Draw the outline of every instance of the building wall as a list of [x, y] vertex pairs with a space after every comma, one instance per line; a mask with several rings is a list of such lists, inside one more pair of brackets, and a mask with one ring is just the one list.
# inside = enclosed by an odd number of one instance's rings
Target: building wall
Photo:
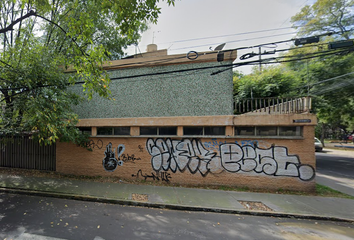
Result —
[[[286, 189], [306, 191], [313, 191], [315, 187], [315, 174], [314, 131], [315, 117], [311, 115], [297, 115], [285, 117], [274, 124], [290, 126], [293, 119], [306, 118], [311, 119], [311, 123], [302, 125], [303, 131], [301, 137], [270, 137], [262, 136], [246, 137], [234, 136], [233, 128], [239, 126], [231, 121], [236, 121], [232, 116], [219, 117], [218, 123], [211, 121], [212, 117], [203, 119], [199, 122], [183, 117], [175, 119], [175, 124], [183, 125], [192, 122], [196, 125], [216, 125], [220, 123], [229, 124], [226, 136], [213, 137], [209, 136], [139, 136], [137, 125], [156, 125], [160, 118], [152, 119], [150, 124], [147, 120], [136, 123], [132, 130], [136, 136], [125, 137], [109, 136], [97, 136], [91, 138], [90, 146], [94, 151], [89, 151], [68, 143], [57, 143], [57, 172], [68, 174], [96, 176], [110, 176], [118, 177], [124, 180], [134, 180], [138, 179], [155, 182], [162, 181], [171, 184], [196, 185], [225, 185], [241, 187], [248, 187], [252, 189]], [[262, 121], [257, 123], [254, 118], [247, 123], [256, 126], [262, 125]], [[242, 123], [248, 116], [237, 116], [237, 121]], [[86, 125], [92, 124], [96, 121], [86, 121]], [[280, 116], [273, 116], [274, 120]]]
[[[180, 64], [163, 66], [132, 68], [109, 70], [108, 72], [112, 80], [110, 87], [112, 100], [96, 96], [90, 101], [86, 100], [79, 105], [73, 107], [74, 112], [78, 113], [80, 119], [95, 118], [120, 118], [143, 117], [178, 116], [233, 115], [233, 96], [232, 69], [215, 75], [210, 75], [214, 72], [220, 70], [220, 68], [212, 68], [201, 70], [182, 72], [178, 72], [188, 69], [192, 69], [204, 67], [213, 67], [232, 63], [232, 61], [219, 62], [215, 62]], [[82, 96], [82, 85], [72, 86], [70, 90]], [[175, 71], [175, 73], [151, 76], [150, 74]], [[124, 77], [140, 75], [142, 77], [128, 78]]]

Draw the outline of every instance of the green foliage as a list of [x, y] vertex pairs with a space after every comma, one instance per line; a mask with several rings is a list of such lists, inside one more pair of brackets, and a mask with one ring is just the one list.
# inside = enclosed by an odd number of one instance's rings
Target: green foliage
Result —
[[340, 32], [342, 36], [348, 39], [353, 32], [352, 27], [354, 23], [354, 16], [353, 12], [354, 2], [353, 0], [317, 0], [312, 6], [307, 5], [301, 9], [301, 11], [292, 17], [291, 21], [298, 30], [300, 35], [304, 35], [315, 34], [334, 31], [335, 32]]
[[[1, 99], [0, 134], [11, 134], [29, 132], [40, 142], [44, 144], [50, 144], [60, 140], [73, 142], [85, 146], [86, 137], [75, 128], [78, 118], [71, 110], [70, 106], [80, 103], [79, 97], [67, 91], [67, 87], [73, 84], [81, 84], [89, 100], [95, 92], [100, 96], [109, 98], [109, 86], [110, 80], [106, 72], [102, 70], [102, 65], [105, 61], [122, 57], [127, 46], [136, 43], [140, 37], [140, 33], [146, 29], [149, 22], [156, 23], [160, 10], [157, 4], [160, 0], [116, 0], [84, 0], [23, 0], [19, 1], [3, 0], [0, 4], [0, 42], [2, 43], [0, 57], [0, 95]], [[167, 0], [168, 5], [174, 5], [174, 0]]]
[[311, 54], [326, 51], [328, 47], [323, 43], [347, 39], [352, 36], [354, 21], [354, 0], [317, 0], [313, 5], [304, 7], [299, 13], [292, 17], [292, 21], [299, 31], [299, 36], [308, 36], [325, 33], [331, 31], [339, 32], [341, 34], [323, 38], [322, 36], [320, 44], [312, 44], [301, 47], [295, 47], [294, 45], [292, 50], [282, 55], [282, 59], [287, 61], [292, 60], [281, 64], [275, 67], [265, 68], [262, 72], [256, 69], [249, 75], [244, 75], [237, 73], [234, 76], [234, 94], [236, 99], [267, 97], [300, 97], [306, 95], [312, 96], [313, 101], [312, 108], [314, 113], [316, 113], [319, 120], [316, 136], [330, 136], [341, 135], [353, 131], [354, 127], [354, 56], [352, 49], [345, 53], [340, 55], [324, 55], [320, 57], [308, 58]]
[[255, 69], [252, 74], [243, 76], [241, 75], [234, 75], [234, 92], [235, 98], [239, 100], [243, 99], [252, 98], [280, 97], [289, 97], [293, 95], [290, 89], [294, 89], [298, 84], [297, 75], [292, 71], [283, 69], [281, 66], [270, 66], [272, 67], [265, 68], [261, 71]]

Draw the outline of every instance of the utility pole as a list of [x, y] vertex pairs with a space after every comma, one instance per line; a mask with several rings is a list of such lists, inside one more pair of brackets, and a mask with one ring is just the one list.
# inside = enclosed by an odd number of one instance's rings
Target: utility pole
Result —
[[262, 71], [261, 61], [261, 57], [262, 53], [261, 50], [261, 46], [259, 46], [259, 71]]

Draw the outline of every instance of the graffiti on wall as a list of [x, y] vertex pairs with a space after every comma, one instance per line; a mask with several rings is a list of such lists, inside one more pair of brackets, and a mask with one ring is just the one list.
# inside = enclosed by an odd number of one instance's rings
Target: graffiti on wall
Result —
[[141, 160], [141, 158], [137, 157], [136, 158], [134, 154], [131, 155], [127, 154], [122, 154], [118, 159], [123, 161], [124, 163], [129, 162], [135, 163], [137, 161]]
[[212, 152], [206, 148], [199, 139], [190, 139], [174, 140], [169, 138], [165, 139], [159, 138], [155, 139], [149, 138], [146, 143], [146, 148], [151, 157], [151, 165], [154, 171], [171, 171], [174, 173], [188, 171], [193, 174], [200, 173], [203, 177], [210, 173], [220, 173], [224, 171], [232, 173], [243, 173], [264, 174], [270, 176], [276, 176], [297, 177], [301, 180], [306, 181], [312, 180], [315, 176], [315, 169], [310, 165], [301, 163], [297, 155], [289, 155], [287, 147], [277, 146], [272, 146], [269, 148], [260, 148], [256, 145], [246, 145], [242, 146], [237, 143], [220, 143], [218, 151]]
[[[112, 143], [110, 142], [106, 147], [105, 153], [104, 151], [105, 156], [103, 160], [103, 168], [107, 171], [114, 172], [112, 171], [116, 170], [117, 166], [121, 166], [123, 165], [123, 161], [122, 160], [117, 160], [116, 155], [115, 149], [114, 148], [112, 152]], [[126, 147], [122, 144], [119, 144], [117, 148], [118, 158], [119, 159], [120, 155], [124, 152], [125, 148]]]
[[[272, 145], [263, 140], [242, 140], [238, 141], [236, 140], [233, 142], [241, 146], [250, 145], [254, 147], [258, 146], [259, 147], [266, 148]], [[203, 145], [209, 150], [214, 151], [218, 151], [221, 144], [225, 144], [228, 142], [224, 141], [219, 141], [215, 138], [214, 138], [210, 140], [212, 141], [204, 142]]]
[[87, 143], [86, 145], [88, 149], [89, 148], [93, 149], [96, 148], [101, 149], [103, 146], [103, 141], [100, 139], [99, 139], [96, 141], [95, 141], [92, 139], [90, 139]]
[[140, 145], [138, 145], [139, 151], [139, 152], [143, 152], [144, 148]]
[[116, 170], [117, 166], [122, 166], [124, 162], [125, 163], [130, 162], [134, 163], [137, 161], [141, 160], [141, 158], [137, 157], [136, 158], [134, 154], [122, 154], [125, 150], [125, 145], [123, 144], [119, 144], [117, 148], [117, 155], [119, 156], [116, 156], [116, 152], [114, 148], [112, 151], [112, 143], [110, 142], [106, 147], [106, 149], [104, 153], [105, 156], [103, 160], [103, 168], [107, 171], [114, 172], [112, 171]]
[[145, 179], [143, 180], [151, 179], [157, 181], [162, 181], [169, 182], [171, 178], [171, 174], [167, 172], [151, 172], [151, 174], [149, 174], [143, 173], [141, 169], [139, 170], [138, 170], [137, 174], [132, 174], [132, 177], [136, 177], [137, 179], [141, 177]]

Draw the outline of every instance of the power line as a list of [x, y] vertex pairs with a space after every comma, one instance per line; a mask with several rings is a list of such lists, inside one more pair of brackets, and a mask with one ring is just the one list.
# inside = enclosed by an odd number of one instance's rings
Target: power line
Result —
[[[259, 60], [244, 62], [236, 63], [232, 64], [230, 68], [226, 68], [222, 70], [216, 71], [218, 72], [213, 72], [212, 75], [215, 75], [236, 67], [238, 67], [246, 65], [255, 65], [260, 63], [265, 64], [271, 64], [284, 63], [298, 61], [315, 58], [327, 56], [331, 55], [348, 53], [348, 51], [354, 51], [354, 48], [349, 48], [351, 49], [346, 49], [341, 51], [337, 50], [331, 50], [307, 54], [301, 54], [290, 56], [285, 56], [269, 58]], [[279, 61], [279, 59], [283, 59], [284, 58], [294, 58], [292, 59]]]
[[343, 88], [347, 86], [352, 85], [354, 84], [354, 82], [350, 82], [354, 79], [352, 78], [353, 79], [349, 79], [345, 82], [337, 83], [339, 84], [329, 86], [325, 88], [319, 89], [316, 91], [310, 92], [314, 95], [323, 95], [325, 93], [331, 92], [338, 89]]
[[[330, 55], [336, 54], [345, 53], [349, 51], [353, 51], [354, 49], [350, 48], [351, 49], [346, 49], [342, 51], [333, 50], [316, 53], [312, 53], [307, 55], [300, 54], [291, 56], [281, 57], [269, 58], [261, 60], [252, 61], [233, 64], [227, 64], [215, 66], [210, 66], [195, 68], [184, 69], [172, 71], [169, 71], [154, 73], [135, 75], [120, 77], [111, 78], [111, 80], [129, 79], [134, 78], [149, 76], [157, 76], [167, 74], [180, 73], [201, 70], [219, 68], [226, 68], [210, 75], [215, 75], [231, 68], [247, 65], [252, 65], [261, 63], [264, 64], [270, 64], [286, 62], [296, 61], [313, 58]], [[292, 41], [295, 39], [289, 39], [291, 40], [286, 40], [270, 43], [266, 43], [269, 44], [274, 44]], [[241, 49], [252, 48], [252, 47], [242, 47], [244, 48], [239, 48], [222, 51], [225, 52], [237, 50]], [[183, 58], [181, 57], [170, 59], [162, 59], [157, 61], [170, 61], [174, 59]], [[75, 83], [75, 85], [80, 84], [84, 84], [86, 81], [80, 81]], [[293, 59], [280, 61], [278, 60], [284, 58], [297, 58]], [[261, 44], [253, 47], [264, 46], [266, 44]], [[40, 87], [50, 87], [50, 85], [45, 86], [37, 86]], [[215, 54], [215, 52], [205, 53], [208, 54]], [[18, 90], [21, 88], [11, 89], [14, 90]], [[124, 66], [125, 64], [120, 65], [115, 66]], [[20, 89], [25, 89], [28, 87], [24, 87]], [[271, 62], [275, 60], [277, 62]], [[156, 64], [156, 59], [155, 62]]]
[[[264, 36], [252, 38], [243, 39], [231, 41], [227, 41], [226, 43], [231, 43], [247, 41], [259, 39], [262, 39], [267, 38], [280, 36], [289, 35], [295, 34], [297, 32], [291, 32], [293, 33], [288, 33], [273, 35]], [[180, 48], [170, 49], [173, 50], [179, 50], [191, 48], [196, 48], [208, 46], [213, 45], [220, 44], [218, 43], [213, 43], [211, 44], [206, 44], [194, 46]]]
[[[206, 37], [190, 39], [176, 41], [170, 42], [168, 43], [176, 43], [192, 41], [202, 40], [209, 39], [219, 38], [226, 37], [236, 36], [252, 34], [259, 33], [267, 32], [272, 31], [282, 30], [292, 28], [290, 27], [285, 27], [283, 28], [271, 29], [255, 31], [239, 33], [226, 35], [222, 35], [216, 36]], [[161, 44], [163, 44], [162, 42]]]
[[[279, 28], [262, 30], [246, 32], [232, 34], [215, 36], [206, 37], [187, 39], [175, 41], [169, 42], [156, 43], [159, 44], [171, 44], [185, 42], [201, 40], [218, 38], [234, 36], [246, 35], [250, 34], [261, 33], [265, 32], [282, 30], [289, 29], [293, 27], [282, 27], [284, 28]], [[131, 47], [136, 47], [134, 46], [128, 46]]]

